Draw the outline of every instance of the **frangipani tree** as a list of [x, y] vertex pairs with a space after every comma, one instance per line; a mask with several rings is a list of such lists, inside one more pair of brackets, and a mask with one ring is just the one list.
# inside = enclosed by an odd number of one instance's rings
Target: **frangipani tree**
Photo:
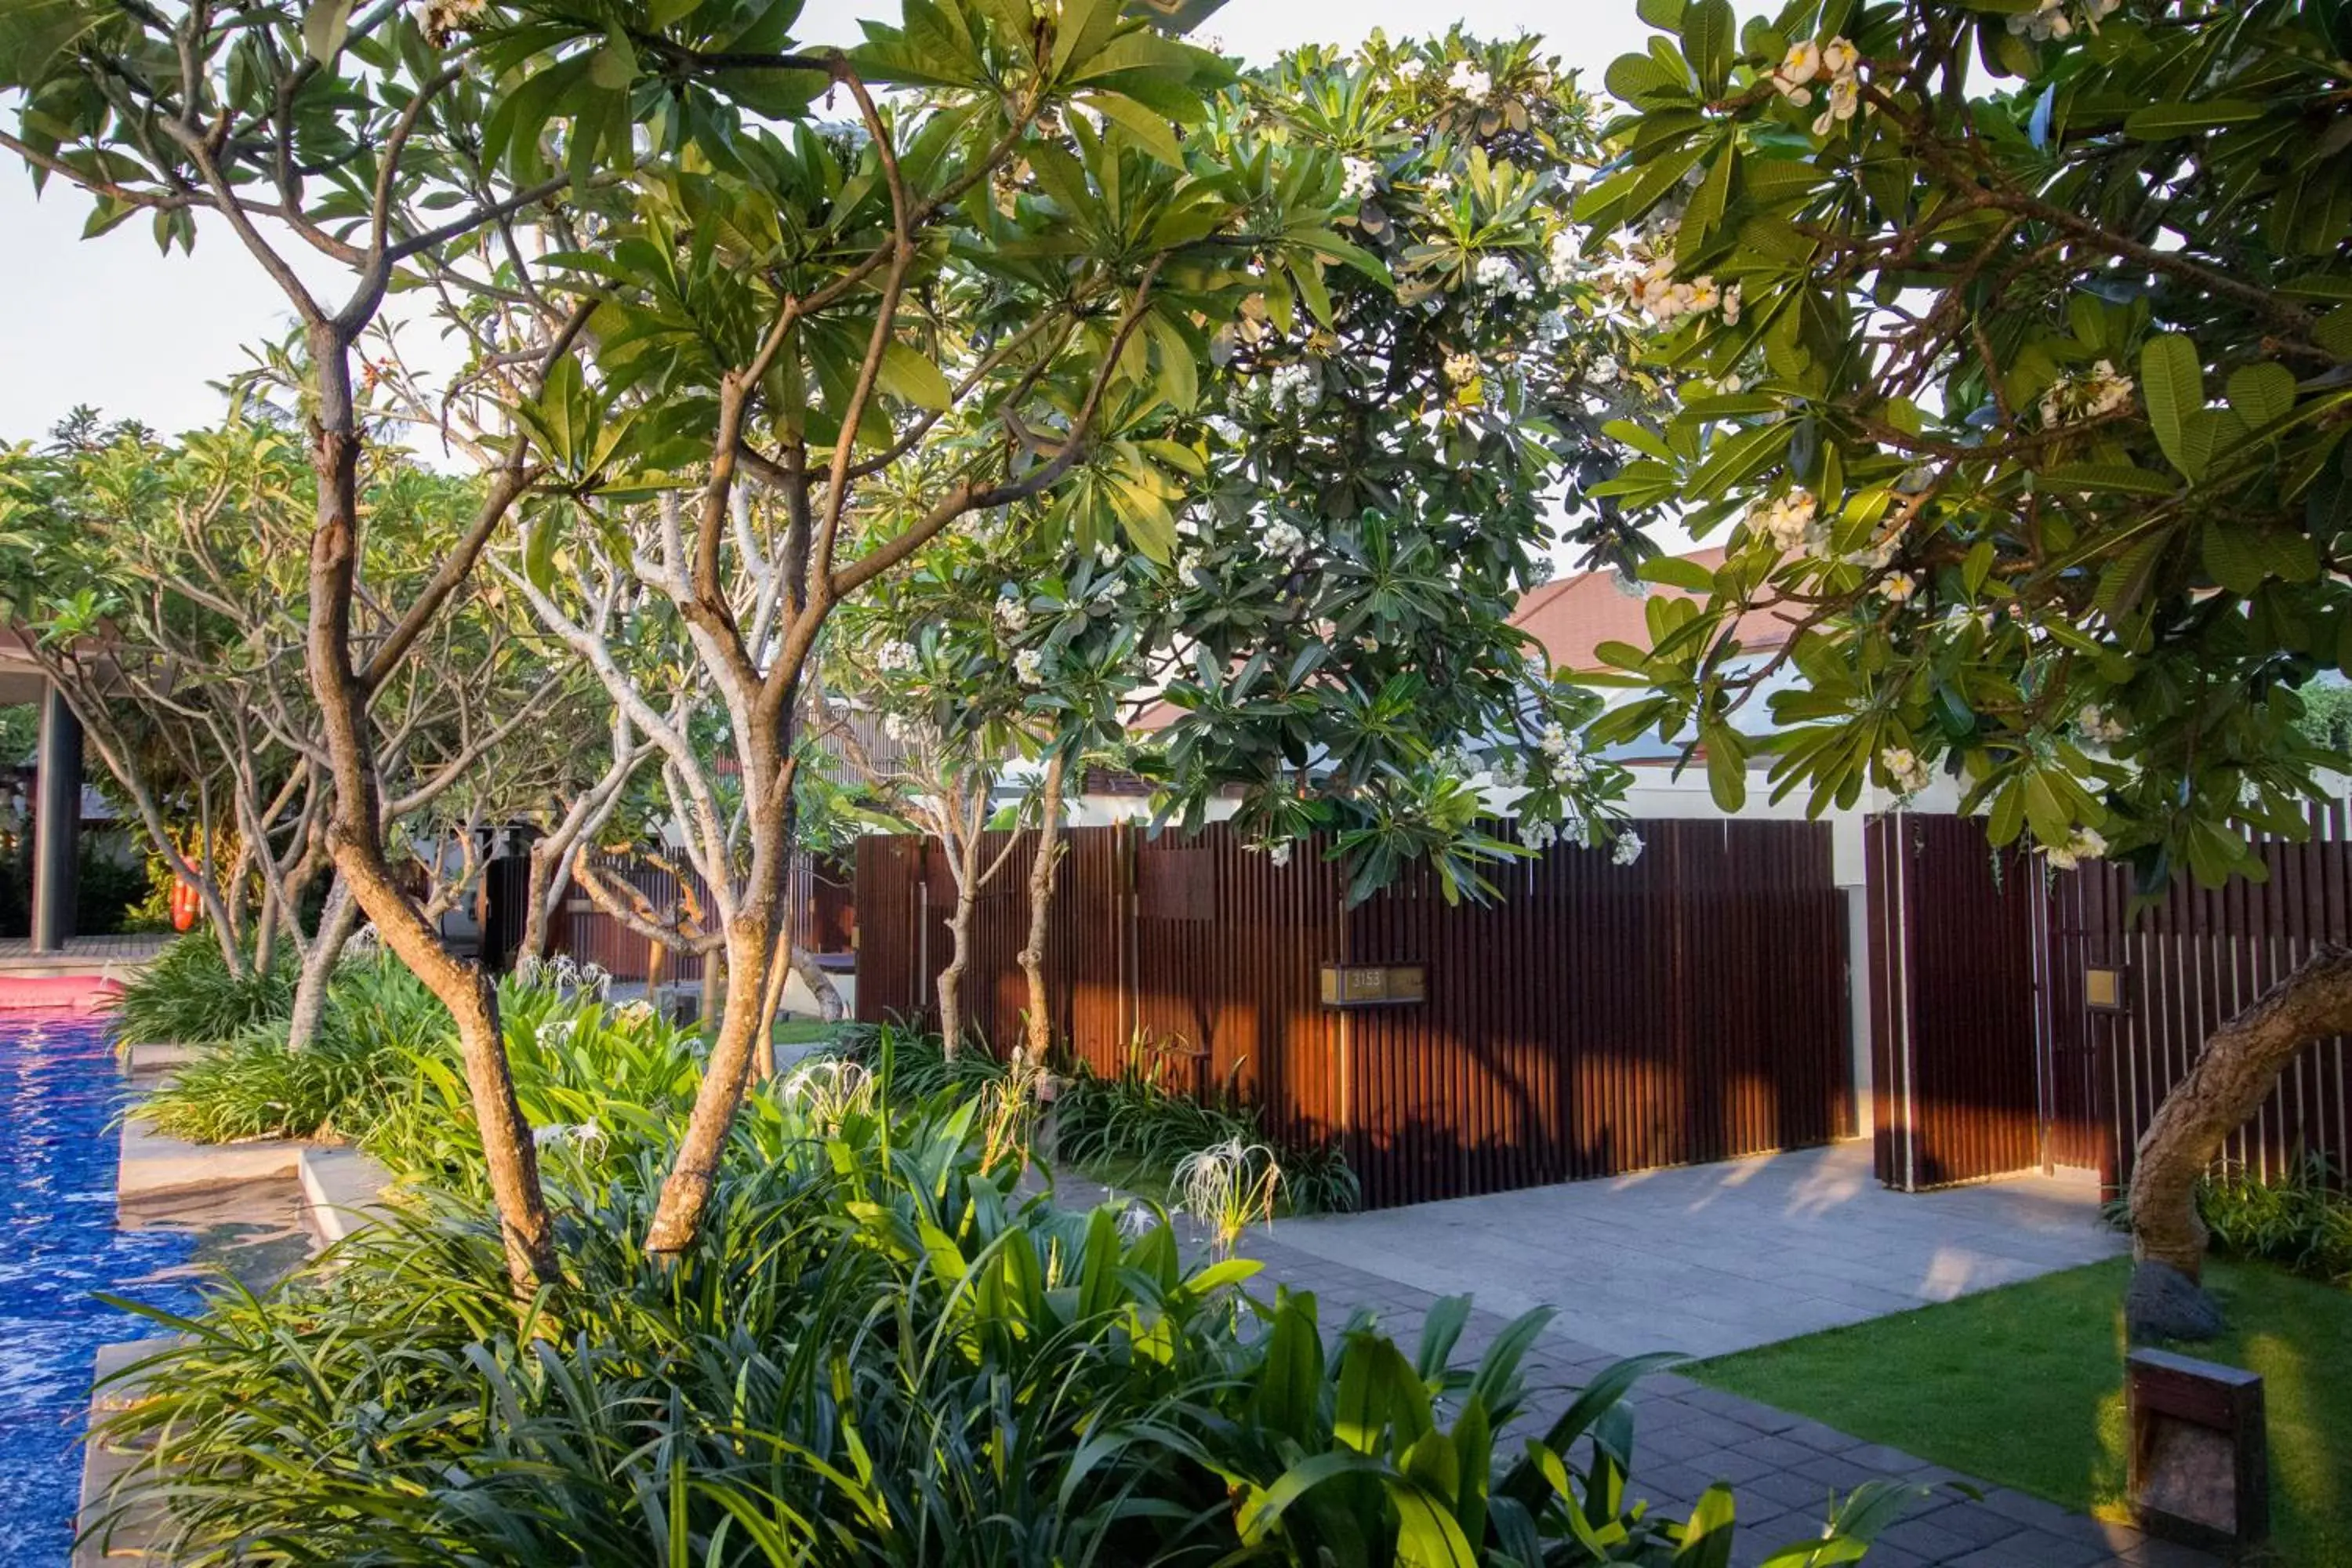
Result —
[[1186, 439], [1197, 478], [1141, 638], [1179, 714], [1149, 767], [1166, 777], [1178, 815], [1197, 823], [1217, 792], [1239, 785], [1241, 828], [1275, 848], [1315, 829], [1334, 828], [1359, 897], [1426, 857], [1448, 897], [1484, 890], [1480, 864], [1515, 852], [1483, 831], [1479, 776], [1521, 785], [1522, 837], [1538, 846], [1559, 831], [1605, 838], [1624, 774], [1582, 757], [1572, 739], [1598, 700], [1559, 680], [1509, 620], [1521, 593], [1548, 580], [1554, 548], [1570, 540], [1594, 560], [1628, 565], [1650, 548], [1593, 487], [1614, 470], [1602, 423], [1650, 405], [1661, 384], [1640, 362], [1636, 321], [1598, 290], [1561, 210], [1598, 149], [1591, 102], [1531, 39], [1487, 44], [1456, 32], [1439, 41], [1393, 45], [1378, 36], [1355, 56], [1306, 49], [1246, 79], [1223, 101], [1204, 140], [1258, 179], [1316, 153], [1339, 161], [1345, 183], [1338, 226], [1363, 263], [1314, 277], [1263, 267], [1234, 312], [1208, 323], [1215, 371], [1201, 383]]
[[[2352, 11], [2276, 0], [2219, 7], [2162, 0], [2004, 0], [1967, 5], [1799, 3], [1738, 27], [1726, 0], [1644, 0], [1661, 37], [1611, 68], [1608, 85], [1633, 108], [1610, 128], [1617, 163], [1578, 205], [1589, 252], [1639, 247], [1657, 259], [1626, 286], [1659, 322], [1666, 363], [1740, 389], [1691, 399], [1662, 431], [1622, 430], [1642, 455], [1605, 489], [1632, 508], [1667, 507], [1728, 551], [1714, 574], [1659, 563], [1651, 574], [1698, 592], [1650, 656], [1623, 660], [1655, 692], [1610, 716], [1604, 736], [1651, 729], [1738, 755], [1730, 716], [1783, 663], [1805, 679], [1772, 700], [1774, 789], [1850, 805], [1871, 779], [1906, 793], [1948, 771], [1999, 843], [2032, 842], [2056, 865], [2103, 853], [2128, 858], [2147, 888], [2185, 872], [2206, 883], [2262, 873], [2250, 834], [2299, 835], [2323, 754], [2298, 734], [2295, 688], [2318, 669], [2352, 668]], [[2192, 1201], [2194, 1180], [2305, 1040], [2352, 1027], [2352, 957], [2326, 949], [2213, 1037], [2143, 1140], [2131, 1203], [2142, 1263], [2196, 1278], [2205, 1240]], [[1786, 648], [1760, 662], [1739, 646], [1738, 616], [1769, 605], [1790, 626]], [[1719, 795], [1736, 805], [1744, 771], [1716, 771]], [[1740, 289], [1738, 319], [1700, 298]]]
[[[468, 300], [499, 298], [518, 332], [477, 366], [506, 398], [534, 387], [576, 344], [586, 311], [560, 315], [538, 289], [516, 229], [572, 189], [625, 182], [633, 161], [628, 102], [607, 64], [591, 79], [580, 35], [603, 29], [507, 8], [276, 0], [230, 6], [202, 0], [119, 5], [101, 0], [29, 0], [0, 11], [0, 88], [11, 100], [0, 143], [30, 167], [37, 184], [64, 183], [89, 195], [95, 230], [144, 216], [163, 248], [192, 248], [204, 229], [239, 248], [279, 290], [302, 336], [294, 363], [312, 479], [306, 665], [333, 787], [325, 838], [340, 876], [388, 944], [453, 1012], [518, 1297], [558, 1285], [556, 1250], [529, 1129], [516, 1102], [488, 977], [444, 951], [424, 912], [404, 891], [384, 846], [383, 794], [367, 713], [470, 575], [480, 552], [542, 474], [530, 440], [503, 437], [473, 514], [412, 599], [383, 605], [384, 635], [362, 643], [353, 630], [353, 606], [363, 599], [361, 491], [370, 437], [362, 403], [373, 373], [361, 351], [394, 287], [430, 291], [449, 325], [467, 326]], [[463, 26], [488, 27], [509, 48], [491, 58]], [[551, 170], [542, 150], [561, 146], [573, 168]]]
[[[967, 966], [979, 895], [1009, 865], [1017, 839], [989, 849], [982, 835], [1005, 819], [1038, 829], [1028, 868], [1030, 926], [1020, 955], [1030, 1002], [1021, 1053], [1042, 1063], [1053, 1044], [1043, 963], [1070, 771], [1089, 751], [1118, 741], [1127, 700], [1140, 678], [1138, 620], [1151, 596], [1155, 569], [1149, 557], [1108, 539], [1083, 554], [1071, 549], [1071, 531], [1048, 520], [1003, 518], [957, 531], [912, 571], [845, 616], [825, 673], [828, 691], [877, 716], [897, 745], [882, 757], [845, 731], [836, 744], [879, 794], [887, 810], [939, 839], [956, 889], [948, 960], [934, 983], [948, 1049], [956, 1050], [964, 1037], [961, 982]], [[1017, 787], [1021, 799], [1009, 813], [995, 804], [1003, 785]], [[1169, 446], [1176, 462], [1191, 456]]]
[[[490, 49], [557, 49], [586, 80], [623, 82], [616, 99], [659, 150], [590, 247], [554, 258], [589, 310], [593, 374], [558, 370], [518, 415], [550, 458], [551, 499], [518, 572], [552, 626], [596, 668], [685, 787], [681, 811], [714, 879], [730, 973], [766, 976], [778, 952], [809, 662], [835, 607], [914, 557], [958, 520], [1094, 482], [1134, 489], [1173, 483], [1140, 445], [1174, 385], [1197, 382], [1198, 319], [1225, 319], [1248, 291], [1251, 258], [1312, 277], [1351, 251], [1328, 227], [1341, 179], [1336, 161], [1297, 160], [1274, 178], [1229, 169], [1177, 136], [1227, 75], [1220, 62], [1092, 0], [1040, 8], [1005, 3], [922, 5], [852, 51], [793, 49], [780, 35], [785, 10], [750, 14], [716, 1], [678, 15], [636, 16], [595, 33], [516, 29]], [[693, 789], [694, 747], [557, 593], [568, 545], [585, 536], [674, 616], [724, 720], [736, 806]], [[733, 986], [648, 1247], [671, 1254], [694, 1236], [759, 1042], [760, 986]], [[719, 101], [741, 83], [760, 83], [771, 113], [825, 98], [850, 120], [769, 130]], [[1169, 541], [1139, 512], [1118, 520], [1123, 547], [1165, 552]]]
[[[324, 836], [332, 804], [331, 768], [305, 669], [311, 475], [292, 428], [258, 407], [171, 444], [131, 438], [0, 458], [10, 530], [0, 548], [0, 570], [18, 584], [15, 616], [33, 635], [32, 650], [80, 717], [101, 765], [158, 856], [196, 890], [232, 971], [271, 967], [289, 948], [301, 954], [291, 1040], [298, 1048], [316, 1031], [330, 975], [358, 912], [347, 884], [334, 875]], [[450, 851], [471, 842], [466, 825], [511, 822], [555, 790], [574, 750], [548, 732], [563, 716], [524, 623], [464, 595], [417, 644], [366, 710], [387, 856], [441, 875], [427, 912], [468, 895], [481, 858]], [[354, 606], [354, 626], [364, 640], [383, 635], [383, 606], [415, 594], [471, 517], [479, 496], [467, 480], [422, 470], [394, 447], [371, 447], [359, 489], [370, 597]]]

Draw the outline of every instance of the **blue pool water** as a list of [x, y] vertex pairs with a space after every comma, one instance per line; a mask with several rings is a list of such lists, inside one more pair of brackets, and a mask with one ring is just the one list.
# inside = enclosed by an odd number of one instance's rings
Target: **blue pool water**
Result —
[[187, 1229], [125, 1230], [117, 1227], [118, 1141], [112, 1122], [125, 1098], [102, 1022], [75, 1017], [0, 1016], [0, 1519], [7, 1534], [5, 1562], [34, 1568], [67, 1563], [81, 1472], [79, 1446], [88, 1405], [92, 1360], [98, 1346], [157, 1331], [156, 1325], [92, 1300], [93, 1291], [106, 1290], [178, 1310], [194, 1304], [195, 1293], [183, 1273], [197, 1244]]

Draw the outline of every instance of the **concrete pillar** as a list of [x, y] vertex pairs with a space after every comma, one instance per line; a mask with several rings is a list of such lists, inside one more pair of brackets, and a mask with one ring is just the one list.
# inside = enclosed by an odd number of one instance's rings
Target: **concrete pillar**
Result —
[[52, 685], [45, 691], [39, 734], [30, 923], [31, 948], [39, 952], [62, 952], [75, 930], [78, 847], [82, 783], [82, 729], [58, 689]]

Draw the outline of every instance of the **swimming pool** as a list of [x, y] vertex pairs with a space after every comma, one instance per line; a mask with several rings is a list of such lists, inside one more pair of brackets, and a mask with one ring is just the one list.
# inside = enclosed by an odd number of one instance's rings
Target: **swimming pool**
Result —
[[100, 1345], [156, 1332], [156, 1325], [96, 1301], [91, 1293], [105, 1290], [179, 1310], [197, 1299], [184, 1271], [197, 1249], [197, 1237], [184, 1229], [122, 1230], [117, 1224], [118, 1142], [112, 1121], [126, 1098], [102, 1021], [65, 1016], [0, 1016], [0, 1517], [8, 1526], [7, 1562], [39, 1568], [68, 1562], [79, 1490], [80, 1451], [94, 1352]]

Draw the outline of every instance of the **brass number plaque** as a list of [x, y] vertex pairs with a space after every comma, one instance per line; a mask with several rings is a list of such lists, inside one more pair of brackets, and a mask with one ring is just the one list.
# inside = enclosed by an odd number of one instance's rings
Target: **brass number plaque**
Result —
[[1349, 965], [1325, 964], [1320, 969], [1320, 994], [1323, 1005], [1342, 1008], [1418, 1004], [1426, 1000], [1426, 971], [1423, 965]]

